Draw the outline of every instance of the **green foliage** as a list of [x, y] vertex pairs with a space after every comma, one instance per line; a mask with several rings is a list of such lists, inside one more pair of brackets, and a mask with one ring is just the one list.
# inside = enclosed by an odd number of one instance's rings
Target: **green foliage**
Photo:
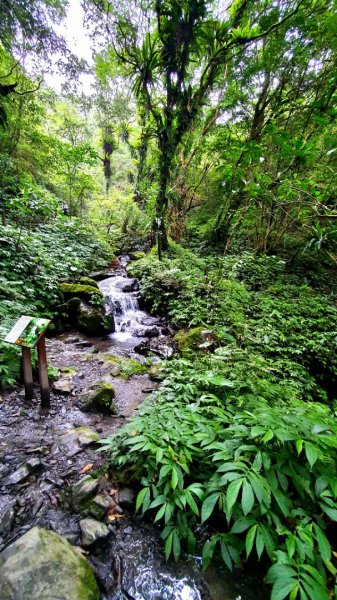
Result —
[[337, 309], [329, 298], [315, 292], [297, 276], [287, 272], [285, 260], [275, 257], [257, 256], [247, 253], [237, 256], [208, 260], [197, 258], [187, 251], [182, 251], [182, 255], [160, 261], [151, 253], [147, 257], [132, 264], [128, 272], [142, 279], [142, 295], [154, 308], [169, 316], [173, 324], [179, 327], [209, 326], [223, 344], [234, 343], [243, 354], [242, 360], [258, 355], [271, 366], [267, 370], [295, 379], [303, 390], [304, 397], [326, 401], [327, 397], [334, 398], [334, 387], [337, 375], [336, 349]]
[[[110, 255], [108, 248], [92, 236], [94, 235], [76, 219], [68, 220], [62, 218], [46, 225], [41, 225], [32, 231], [18, 230], [11, 226], [0, 227], [0, 260], [2, 267], [0, 282], [0, 339], [4, 338], [16, 320], [23, 314], [52, 317], [60, 300], [58, 285], [60, 279], [78, 278], [78, 276], [95, 268], [101, 268], [108, 262]], [[10, 385], [20, 375], [20, 370], [17, 350], [0, 341], [0, 357], [2, 384]], [[94, 298], [99, 295], [96, 287], [91, 289]]]
[[[304, 403], [296, 400], [296, 390], [285, 388], [283, 401], [270, 381], [258, 390], [249, 389], [250, 377], [240, 383], [234, 374], [231, 379], [208, 370], [207, 362], [195, 364], [177, 361], [153, 402], [148, 402], [139, 415], [115, 436], [102, 442], [112, 455], [114, 472], [128, 472], [129, 478], [141, 481], [142, 486], [137, 499], [137, 509], [154, 511], [154, 520], [162, 523], [166, 555], [178, 558], [183, 541], [190, 552], [195, 545], [195, 528], [198, 523], [215, 519], [203, 547], [203, 559], [206, 566], [218, 549], [229, 568], [250, 556], [260, 558], [264, 554], [277, 564], [282, 564], [282, 555], [295, 567], [293, 586], [288, 592], [295, 588], [297, 570], [309, 573], [309, 579], [304, 576], [303, 586], [326, 589], [325, 569], [335, 575], [330, 544], [324, 532], [331, 521], [337, 521], [336, 486], [336, 463], [337, 427], [328, 409], [319, 404]], [[267, 578], [278, 588], [283, 580], [277, 569], [272, 567]], [[227, 361], [220, 348], [216, 360]]]
[[[166, 556], [178, 558], [183, 547], [192, 552], [198, 542], [196, 532], [200, 523], [209, 525], [203, 534], [203, 561], [206, 566], [215, 555], [220, 555], [229, 569], [245, 561], [261, 559], [272, 564], [265, 580], [272, 585], [272, 598], [327, 598], [335, 573], [331, 523], [337, 521], [337, 465], [336, 461], [337, 431], [333, 410], [337, 370], [336, 357], [337, 310], [331, 299], [315, 292], [297, 276], [287, 272], [287, 264], [278, 258], [247, 254], [205, 261], [173, 246], [170, 256], [159, 262], [153, 253], [129, 266], [129, 272], [141, 278], [145, 298], [168, 315], [176, 325], [193, 328], [177, 335], [184, 358], [168, 361], [162, 370], [166, 378], [157, 393], [119, 433], [103, 441], [103, 449], [108, 450], [114, 475], [136, 481], [140, 487], [137, 502], [137, 509], [153, 514], [154, 521], [161, 524]], [[202, 326], [211, 328], [218, 339], [212, 354], [207, 347], [196, 353], [192, 343], [188, 351], [183, 343], [190, 333], [193, 339]]]

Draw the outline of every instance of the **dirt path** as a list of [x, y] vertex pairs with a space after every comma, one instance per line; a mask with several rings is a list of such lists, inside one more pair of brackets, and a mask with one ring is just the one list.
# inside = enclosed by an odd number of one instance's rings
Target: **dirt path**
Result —
[[[139, 404], [155, 386], [146, 374], [136, 375], [128, 380], [111, 376], [112, 364], [105, 362], [104, 341], [89, 339], [77, 333], [47, 340], [48, 365], [62, 369], [71, 370], [72, 393], [62, 394], [51, 391], [51, 410], [47, 413], [41, 413], [38, 386], [35, 391], [35, 399], [27, 404], [22, 387], [3, 395], [0, 407], [0, 493], [0, 549], [35, 524], [52, 526], [57, 521], [56, 530], [64, 535], [64, 527], [59, 531], [60, 519], [58, 513], [63, 490], [82, 477], [81, 470], [91, 463], [90, 472], [95, 471], [103, 464], [103, 457], [95, 451], [97, 446], [93, 444], [84, 447], [72, 456], [74, 450], [58, 446], [61, 437], [68, 431], [81, 427], [89, 428], [103, 437], [114, 433], [125, 421], [125, 417], [133, 414]], [[111, 416], [82, 412], [79, 401], [80, 393], [90, 385], [104, 380], [114, 386], [116, 392], [117, 416]], [[69, 534], [70, 539], [74, 541], [74, 534]], [[70, 375], [66, 371], [61, 377]], [[110, 348], [107, 341], [105, 347]]]

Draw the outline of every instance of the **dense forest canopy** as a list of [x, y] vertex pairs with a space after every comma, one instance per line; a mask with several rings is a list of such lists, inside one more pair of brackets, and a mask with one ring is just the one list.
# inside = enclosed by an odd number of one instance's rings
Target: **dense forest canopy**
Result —
[[[174, 330], [177, 355], [161, 367], [162, 382], [155, 401], [147, 402], [143, 411], [113, 438], [104, 441], [114, 472], [129, 476], [139, 487], [137, 506], [161, 524], [167, 559], [202, 544], [204, 564], [219, 555], [228, 567], [260, 559], [273, 599], [327, 600], [333, 597], [336, 572], [337, 471], [336, 454], [337, 313], [336, 304], [337, 232], [337, 9], [336, 0], [220, 0], [82, 0], [86, 41], [90, 40], [93, 58], [91, 64], [69, 49], [64, 21], [70, 5], [64, 0], [3, 0], [0, 7], [0, 295], [1, 339], [22, 312], [52, 317], [57, 327], [66, 322], [69, 306], [59, 286], [61, 280], [76, 282], [80, 276], [107, 265], [113, 254], [133, 253], [138, 260], [131, 264], [130, 273], [140, 279], [145, 303], [169, 319]], [[20, 375], [16, 351], [0, 342], [0, 379], [3, 388], [12, 386]], [[47, 70], [64, 83], [62, 94], [45, 83]], [[81, 74], [89, 76], [90, 90], [79, 89]], [[210, 523], [208, 530], [196, 536], [199, 523]]]

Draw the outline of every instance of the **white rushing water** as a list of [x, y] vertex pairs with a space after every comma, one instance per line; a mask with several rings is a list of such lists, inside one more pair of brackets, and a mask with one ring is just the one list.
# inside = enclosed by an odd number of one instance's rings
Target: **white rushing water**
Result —
[[108, 314], [113, 314], [115, 323], [115, 332], [109, 335], [116, 345], [132, 348], [141, 342], [144, 338], [141, 334], [145, 330], [154, 325], [155, 319], [151, 317], [145, 312], [139, 309], [137, 296], [137, 292], [130, 291], [126, 292], [122, 291], [126, 284], [131, 285], [133, 280], [124, 276], [117, 275], [99, 282], [99, 287], [104, 297], [105, 301], [106, 310]]

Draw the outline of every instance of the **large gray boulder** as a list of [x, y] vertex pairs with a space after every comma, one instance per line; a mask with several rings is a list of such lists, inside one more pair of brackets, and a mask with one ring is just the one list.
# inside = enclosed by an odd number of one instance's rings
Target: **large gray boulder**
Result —
[[1, 600], [66, 600], [99, 600], [99, 591], [95, 577], [91, 567], [85, 558], [72, 547], [64, 538], [53, 532], [34, 527], [0, 554], [0, 580]]

